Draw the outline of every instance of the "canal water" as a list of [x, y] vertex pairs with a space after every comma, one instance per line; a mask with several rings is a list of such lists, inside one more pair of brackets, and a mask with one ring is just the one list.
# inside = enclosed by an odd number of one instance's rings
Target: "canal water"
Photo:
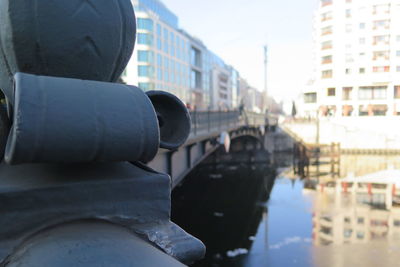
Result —
[[[173, 220], [190, 233], [203, 241], [207, 247], [206, 258], [192, 266], [315, 266], [400, 266], [400, 206], [391, 203], [389, 207], [381, 197], [373, 194], [352, 197], [351, 193], [332, 188], [317, 186], [308, 179], [299, 179], [291, 170], [291, 155], [281, 155], [274, 158], [274, 165], [258, 162], [234, 161], [234, 157], [227, 161], [211, 160], [200, 166], [173, 193]], [[358, 177], [381, 171], [400, 169], [400, 157], [388, 156], [341, 156], [342, 167], [339, 179], [343, 179], [349, 175]]]

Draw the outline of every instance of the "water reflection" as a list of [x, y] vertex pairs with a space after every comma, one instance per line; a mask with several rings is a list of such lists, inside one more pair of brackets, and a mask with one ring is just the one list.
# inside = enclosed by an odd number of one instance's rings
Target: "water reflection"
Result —
[[172, 197], [172, 219], [190, 233], [202, 240], [207, 245], [207, 254], [204, 260], [195, 264], [194, 266], [244, 266], [249, 254], [255, 255], [250, 259], [258, 266], [265, 266], [265, 254], [267, 243], [267, 231], [265, 222], [267, 217], [267, 207], [266, 203], [275, 177], [275, 170], [268, 164], [264, 155], [251, 153], [246, 156], [246, 152], [242, 152], [238, 155], [224, 155], [211, 159], [200, 166], [188, 177], [182, 185], [174, 190]]
[[[234, 162], [235, 155], [230, 155], [228, 162], [220, 159], [214, 159], [199, 167], [191, 176], [190, 181], [176, 190], [173, 195], [173, 220], [207, 244], [207, 258], [193, 266], [317, 266], [397, 266], [400, 259], [400, 158], [392, 156], [340, 156], [340, 175], [326, 175], [313, 176], [300, 179], [294, 174], [292, 169], [275, 169], [268, 165], [254, 162]], [[284, 165], [291, 161], [291, 157], [281, 156], [275, 158], [277, 163]], [[274, 179], [270, 177], [276, 172], [280, 174]], [[275, 181], [271, 193], [267, 192], [272, 188], [271, 181]]]
[[399, 203], [400, 195], [400, 170], [389, 169], [357, 177], [352, 176], [352, 175], [340, 180], [319, 184], [316, 197], [314, 204], [314, 224], [313, 235], [314, 243], [318, 245], [360, 243], [366, 243], [378, 240], [383, 240], [389, 242], [400, 242], [400, 207]]

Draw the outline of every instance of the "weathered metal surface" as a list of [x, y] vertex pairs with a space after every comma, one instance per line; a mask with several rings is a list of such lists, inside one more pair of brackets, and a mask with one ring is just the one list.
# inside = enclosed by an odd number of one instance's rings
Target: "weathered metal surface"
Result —
[[12, 267], [74, 266], [110, 266], [127, 267], [131, 266], [144, 267], [151, 267], [158, 266], [173, 267], [184, 266], [183, 264], [163, 253], [144, 241], [127, 229], [117, 225], [96, 221], [82, 221], [48, 229], [37, 235], [30, 238], [21, 245], [12, 257], [9, 258], [7, 266]]
[[[0, 87], [7, 100], [7, 110], [0, 102], [0, 144], [1, 160], [5, 141], [8, 135], [5, 162], [0, 162], [0, 266], [149, 266], [153, 259], [164, 259], [173, 266], [179, 266], [169, 255], [187, 264], [204, 256], [205, 249], [203, 244], [170, 221], [170, 204], [171, 182], [170, 176], [158, 173], [139, 163], [151, 160], [157, 152], [160, 142], [163, 147], [175, 149], [186, 141], [189, 134], [190, 118], [179, 99], [167, 93], [152, 92], [148, 96], [136, 87], [113, 84], [120, 76], [133, 52], [136, 33], [135, 17], [130, 0], [54, 0], [50, 1], [0, 0]], [[167, 104], [155, 101], [161, 95]]]
[[177, 149], [185, 143], [190, 133], [191, 127], [191, 121], [189, 113], [185, 105], [175, 96], [167, 92], [161, 91], [149, 91], [145, 94], [147, 94], [152, 102], [156, 111], [159, 122], [160, 130], [160, 147], [171, 150]]
[[5, 158], [7, 163], [13, 164], [26, 163], [38, 163], [87, 162], [100, 161], [104, 162], [117, 161], [150, 161], [157, 153], [160, 141], [158, 122], [152, 103], [143, 91], [136, 87], [126, 85], [84, 80], [39, 76], [17, 73], [15, 77], [15, 94], [13, 124], [6, 150]]
[[17, 72], [22, 72], [39, 75], [111, 82], [116, 81], [122, 73], [131, 56], [134, 47], [136, 32], [136, 22], [131, 1], [127, 0], [55, 0], [51, 1], [29, 0], [0, 0], [0, 87], [7, 97], [9, 102], [13, 102], [13, 75]]
[[[32, 164], [13, 166], [0, 164], [0, 214], [0, 260], [4, 265], [6, 258], [15, 257], [14, 253], [24, 245], [24, 241], [34, 235], [40, 237], [47, 234], [41, 231], [57, 226], [62, 227], [66, 223], [75, 221], [93, 219], [112, 223], [122, 226], [139, 235], [157, 246], [165, 252], [183, 262], [187, 263], [203, 257], [205, 249], [203, 244], [198, 240], [192, 237], [170, 221], [170, 200], [171, 184], [169, 176], [127, 163], [94, 163], [90, 164]], [[97, 265], [78, 265], [73, 266], [99, 266]], [[128, 254], [126, 259], [132, 259]], [[83, 238], [81, 244], [86, 243]]]
[[5, 148], [8, 136], [10, 129], [10, 122], [7, 114], [7, 110], [5, 105], [2, 105], [0, 102], [0, 159], [3, 159]]

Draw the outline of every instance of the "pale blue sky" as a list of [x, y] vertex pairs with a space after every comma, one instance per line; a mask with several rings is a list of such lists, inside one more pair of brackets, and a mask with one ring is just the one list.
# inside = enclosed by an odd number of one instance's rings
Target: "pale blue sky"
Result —
[[291, 99], [302, 89], [311, 75], [312, 19], [318, 0], [185, 0], [162, 0], [179, 18], [180, 26], [191, 34], [200, 38], [206, 45], [210, 49], [220, 56], [229, 64], [233, 65], [250, 84], [263, 90], [263, 44], [268, 42], [270, 52], [269, 59], [269, 91], [279, 99]]

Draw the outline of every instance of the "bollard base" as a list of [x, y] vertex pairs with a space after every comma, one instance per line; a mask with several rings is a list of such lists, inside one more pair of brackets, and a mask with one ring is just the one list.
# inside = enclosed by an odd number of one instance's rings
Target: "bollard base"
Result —
[[[95, 163], [91, 164], [64, 164], [56, 165], [41, 164], [12, 166], [0, 164], [0, 226], [0, 265], [10, 264], [15, 255], [35, 244], [29, 241], [41, 239], [41, 235], [52, 233], [49, 229], [56, 228], [61, 229], [75, 223], [75, 229], [82, 231], [76, 225], [89, 220], [95, 223], [109, 223], [125, 229], [141, 239], [154, 245], [169, 255], [186, 264], [191, 263], [203, 257], [205, 252], [205, 247], [199, 240], [189, 235], [179, 227], [170, 221], [170, 201], [171, 185], [170, 178], [166, 175], [157, 173], [147, 168], [127, 163]], [[98, 266], [98, 262], [91, 264], [77, 262], [74, 266]], [[130, 266], [144, 266], [140, 261]], [[82, 244], [86, 238], [82, 236]], [[127, 260], [132, 257], [127, 254]], [[116, 250], [110, 247], [110, 251]]]

